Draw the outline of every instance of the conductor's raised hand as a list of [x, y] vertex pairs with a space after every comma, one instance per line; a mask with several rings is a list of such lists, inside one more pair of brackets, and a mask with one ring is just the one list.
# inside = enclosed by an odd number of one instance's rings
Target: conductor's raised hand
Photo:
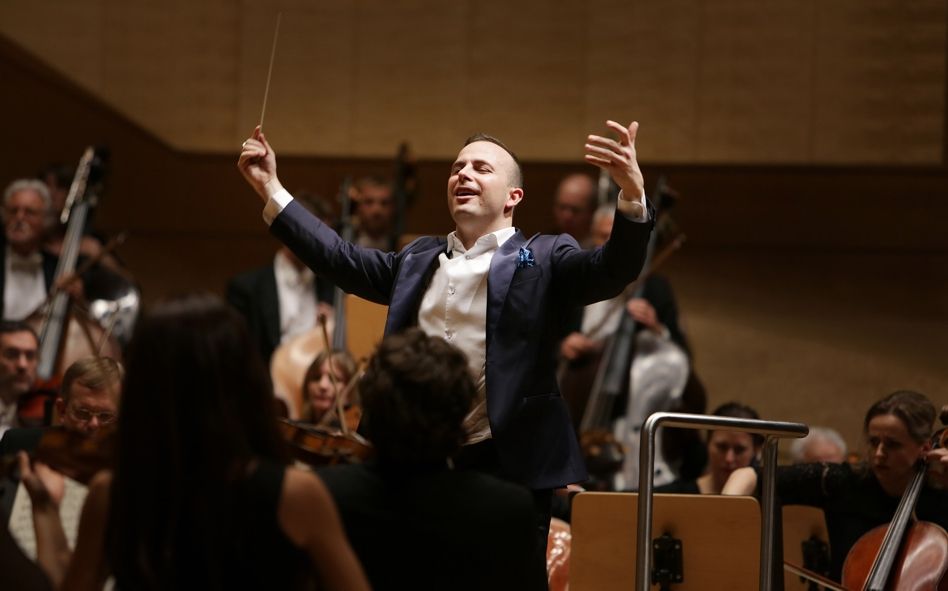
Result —
[[607, 171], [623, 192], [622, 196], [625, 200], [639, 202], [644, 194], [644, 179], [636, 158], [635, 140], [639, 124], [634, 121], [627, 127], [609, 119], [606, 123], [608, 128], [616, 134], [617, 139], [596, 135], [588, 135], [585, 147], [585, 161]]
[[250, 185], [265, 202], [274, 194], [282, 188], [276, 173], [276, 158], [275, 153], [267, 141], [259, 126], [257, 126], [250, 137], [242, 143], [242, 149], [238, 161], [238, 169]]

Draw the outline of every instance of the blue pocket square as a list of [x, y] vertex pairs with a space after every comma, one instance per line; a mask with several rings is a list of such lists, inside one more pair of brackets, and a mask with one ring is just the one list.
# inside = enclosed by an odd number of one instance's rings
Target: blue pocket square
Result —
[[535, 259], [532, 251], [528, 248], [520, 247], [517, 268], [526, 268], [535, 266]]

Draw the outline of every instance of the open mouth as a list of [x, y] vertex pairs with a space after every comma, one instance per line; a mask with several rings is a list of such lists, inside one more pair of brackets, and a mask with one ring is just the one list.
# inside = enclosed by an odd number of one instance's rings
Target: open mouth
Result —
[[455, 190], [455, 197], [462, 198], [467, 198], [474, 197], [478, 195], [478, 193], [475, 189], [466, 187], [460, 187]]

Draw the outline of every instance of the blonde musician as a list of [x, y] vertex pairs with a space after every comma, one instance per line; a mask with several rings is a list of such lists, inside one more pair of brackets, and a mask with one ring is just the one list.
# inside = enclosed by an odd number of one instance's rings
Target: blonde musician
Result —
[[[337, 397], [343, 394], [356, 371], [356, 364], [351, 355], [345, 351], [325, 351], [320, 353], [306, 371], [303, 383], [303, 391], [304, 399], [301, 417], [301, 422], [319, 425], [332, 424], [332, 416]], [[348, 406], [352, 401], [345, 399], [344, 406]]]

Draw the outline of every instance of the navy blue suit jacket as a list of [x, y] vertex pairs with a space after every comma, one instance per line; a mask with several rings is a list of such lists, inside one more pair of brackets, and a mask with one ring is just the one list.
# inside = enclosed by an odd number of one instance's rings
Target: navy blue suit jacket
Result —
[[[652, 223], [636, 223], [618, 213], [611, 238], [602, 248], [582, 250], [570, 235], [537, 235], [527, 240], [519, 231], [495, 252], [489, 269], [486, 338], [486, 381], [488, 420], [501, 463], [508, 476], [534, 489], [548, 489], [586, 480], [586, 470], [564, 400], [560, 395], [555, 377], [557, 334], [572, 308], [615, 296], [637, 276], [643, 264]], [[389, 307], [385, 330], [388, 335], [416, 325], [420, 303], [446, 244], [445, 238], [421, 237], [396, 253], [361, 248], [345, 241], [296, 202], [291, 202], [272, 222], [270, 231], [318, 274], [325, 275], [345, 291]], [[534, 266], [518, 265], [521, 246], [533, 252]]]

